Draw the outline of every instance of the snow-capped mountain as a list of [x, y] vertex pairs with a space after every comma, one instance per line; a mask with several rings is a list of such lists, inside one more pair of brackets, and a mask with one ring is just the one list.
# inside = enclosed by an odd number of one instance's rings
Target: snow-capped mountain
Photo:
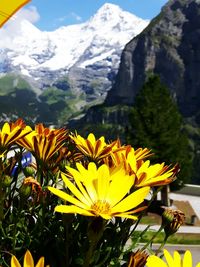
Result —
[[[48, 32], [42, 31], [26, 20], [9, 22], [0, 31], [0, 83], [5, 74], [15, 74], [19, 75], [29, 83], [37, 96], [38, 104], [45, 102], [48, 106], [52, 104], [59, 103], [65, 101], [60, 109], [63, 110], [65, 104], [70, 104], [71, 113], [80, 111], [94, 104], [101, 103], [105, 99], [107, 92], [111, 87], [112, 81], [116, 74], [119, 65], [121, 53], [126, 43], [143, 30], [148, 25], [149, 21], [141, 19], [130, 13], [122, 10], [119, 6], [112, 4], [106, 3], [86, 22], [79, 24], [61, 27], [54, 31]], [[48, 87], [50, 91], [45, 94], [46, 90]], [[59, 109], [55, 104], [55, 110]], [[13, 88], [18, 88], [18, 86], [13, 86]], [[34, 113], [38, 113], [37, 108]], [[15, 80], [17, 78], [10, 78]]]
[[[22, 74], [39, 79], [43, 79], [44, 69], [48, 72], [62, 70], [68, 72], [70, 68], [74, 66], [82, 68], [107, 60], [104, 62], [108, 67], [112, 68], [112, 60], [114, 60], [118, 66], [120, 53], [126, 43], [143, 30], [147, 26], [148, 21], [139, 18], [128, 12], [124, 11], [116, 5], [107, 3], [102, 6], [93, 17], [84, 23], [63, 27], [51, 32], [43, 32], [27, 21], [25, 20], [21, 21], [20, 28], [12, 37], [12, 42], [7, 41], [0, 43], [0, 56], [1, 70], [5, 69], [4, 64], [12, 70], [19, 70]], [[0, 39], [3, 40], [0, 33]]]

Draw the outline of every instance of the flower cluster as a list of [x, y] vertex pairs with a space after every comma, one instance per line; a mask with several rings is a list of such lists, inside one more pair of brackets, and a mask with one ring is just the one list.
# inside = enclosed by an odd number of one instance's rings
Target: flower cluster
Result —
[[67, 173], [61, 175], [65, 185], [71, 192], [72, 196], [56, 188], [48, 187], [50, 191], [72, 205], [60, 205], [55, 208], [55, 211], [65, 213], [76, 213], [87, 216], [100, 216], [105, 219], [110, 219], [113, 217], [119, 217], [137, 219], [133, 214], [137, 213], [146, 207], [140, 206], [150, 191], [150, 186], [158, 186], [167, 184], [173, 181], [175, 177], [175, 167], [170, 168], [164, 164], [157, 164], [151, 165], [149, 160], [144, 161], [150, 154], [149, 149], [139, 149], [135, 151], [131, 146], [125, 146], [120, 144], [119, 139], [109, 144], [106, 143], [104, 137], [97, 139], [91, 132], [86, 139], [79, 135], [72, 135], [70, 136], [79, 151], [85, 157], [82, 163], [76, 163], [76, 168], [66, 167]]
[[[179, 170], [178, 165], [169, 166], [164, 163], [152, 164], [149, 159], [153, 154], [148, 148], [141, 148], [135, 149], [130, 145], [123, 145], [118, 139], [108, 143], [103, 136], [97, 139], [92, 132], [86, 138], [76, 133], [71, 133], [65, 128], [58, 129], [48, 128], [41, 124], [36, 124], [33, 129], [20, 119], [15, 122], [5, 123], [0, 131], [0, 184], [0, 265], [8, 265], [8, 255], [2, 251], [10, 251], [17, 256], [12, 256], [11, 267], [21, 267], [17, 258], [22, 258], [22, 253], [29, 248], [34, 254], [38, 260], [36, 267], [44, 267], [44, 257], [46, 262], [52, 266], [120, 266], [121, 262], [125, 262], [128, 267], [151, 267], [154, 260], [162, 266], [160, 261], [148, 251], [149, 242], [140, 250], [136, 246], [124, 251], [127, 241], [131, 239], [138, 220], [147, 213], [149, 205], [153, 202], [151, 191], [154, 186], [158, 189], [174, 181]], [[180, 211], [176, 211], [169, 209], [164, 209], [162, 216], [162, 224], [160, 230], [164, 229], [166, 235], [165, 242], [169, 236], [177, 231], [184, 221], [184, 214]], [[27, 250], [24, 257], [24, 267], [35, 266], [31, 253]], [[172, 259], [165, 250], [164, 254], [171, 265]], [[32, 158], [30, 162], [25, 157], [26, 153], [30, 153]], [[190, 256], [188, 251], [183, 261], [187, 262]], [[40, 258], [40, 254], [45, 256]]]

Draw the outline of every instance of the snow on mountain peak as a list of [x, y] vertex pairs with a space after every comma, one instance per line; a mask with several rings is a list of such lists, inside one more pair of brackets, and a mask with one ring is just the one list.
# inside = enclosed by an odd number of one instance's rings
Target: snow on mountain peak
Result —
[[[43, 32], [27, 21], [22, 21], [19, 30], [15, 36], [13, 33], [12, 42], [8, 42], [10, 47], [6, 47], [6, 41], [3, 49], [5, 49], [4, 55], [6, 55], [10, 65], [27, 75], [31, 76], [40, 75], [40, 69], [43, 76], [43, 70], [52, 71], [63, 69], [68, 70], [75, 65], [84, 68], [89, 64], [94, 64], [107, 58], [114, 56], [114, 58], [120, 60], [120, 52], [123, 48], [125, 44], [138, 34], [148, 25], [149, 21], [143, 20], [128, 12], [124, 11], [117, 5], [106, 3], [87, 21], [84, 23], [67, 26], [63, 26], [52, 32]], [[6, 29], [4, 32], [0, 32], [0, 38], [6, 36]]]
[[118, 6], [113, 4], [107, 3], [105, 3], [97, 12], [93, 17], [93, 21], [96, 20], [104, 21], [106, 22], [113, 19], [114, 18], [116, 18], [122, 11], [122, 9]]

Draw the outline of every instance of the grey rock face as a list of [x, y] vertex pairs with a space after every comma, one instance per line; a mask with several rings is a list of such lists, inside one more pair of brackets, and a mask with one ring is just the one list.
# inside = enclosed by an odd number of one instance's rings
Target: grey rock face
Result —
[[106, 99], [107, 105], [114, 105], [120, 103], [131, 105], [134, 101], [135, 96], [145, 81], [149, 74], [156, 73], [160, 75], [162, 82], [166, 84], [175, 98], [179, 106], [181, 111], [184, 116], [192, 116], [198, 112], [200, 104], [200, 77], [199, 73], [200, 67], [200, 0], [170, 0], [163, 8], [161, 12], [156, 18], [152, 20], [148, 27], [139, 35], [127, 44], [122, 54], [120, 66], [115, 82]]

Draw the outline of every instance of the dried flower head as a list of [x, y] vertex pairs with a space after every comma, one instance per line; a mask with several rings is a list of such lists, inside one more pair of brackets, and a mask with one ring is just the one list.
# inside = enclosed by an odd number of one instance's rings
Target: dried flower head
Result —
[[148, 255], [145, 251], [140, 250], [136, 250], [138, 251], [132, 253], [130, 257], [129, 264], [128, 262], [128, 267], [144, 267], [147, 261]]

